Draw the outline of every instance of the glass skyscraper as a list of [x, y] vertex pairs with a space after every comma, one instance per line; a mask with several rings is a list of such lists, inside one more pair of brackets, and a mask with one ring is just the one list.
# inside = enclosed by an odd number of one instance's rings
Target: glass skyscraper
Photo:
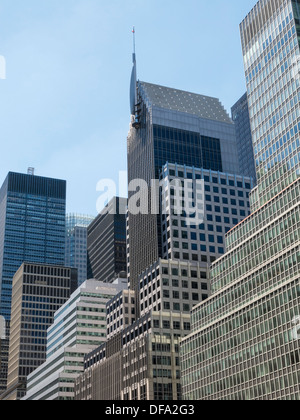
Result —
[[243, 175], [251, 177], [256, 183], [256, 175], [253, 146], [251, 129], [248, 104], [247, 93], [245, 93], [233, 106], [231, 109], [232, 117], [235, 125], [237, 142], [238, 157], [239, 159], [240, 171]]
[[121, 272], [126, 272], [126, 218], [127, 198], [113, 197], [107, 205], [88, 227], [87, 240], [87, 252], [88, 256], [87, 267], [87, 274], [89, 279], [94, 279], [108, 283], [112, 282], [119, 276]]
[[252, 135], [254, 144], [258, 185], [252, 192], [252, 214], [228, 233], [226, 242], [227, 251], [212, 267], [212, 295], [206, 302], [195, 307], [192, 312], [192, 332], [181, 344], [181, 360], [183, 393], [185, 399], [216, 400], [300, 400], [300, 394], [300, 285], [300, 152], [299, 133], [300, 127], [299, 78], [300, 2], [292, 0], [260, 0], [240, 25], [247, 83]]
[[[107, 398], [114, 400], [181, 400], [181, 392], [179, 358], [179, 341], [190, 332], [190, 310], [197, 303], [208, 298], [210, 291], [209, 264], [224, 252], [224, 234], [249, 214], [249, 194], [252, 184], [252, 179], [240, 176], [234, 124], [218, 99], [143, 82], [136, 82], [135, 54], [131, 88], [131, 123], [128, 141], [129, 202], [128, 206], [127, 233], [128, 271], [130, 290], [136, 306], [129, 309], [134, 317], [129, 318], [128, 307], [122, 312], [122, 303], [113, 302], [109, 304], [116, 314], [108, 313], [108, 326], [111, 334], [106, 343], [86, 357], [85, 371], [76, 384], [76, 399]], [[172, 186], [174, 181], [185, 187], [179, 200]], [[145, 186], [138, 191], [139, 200], [135, 200], [136, 191], [132, 185], [136, 180]], [[185, 210], [178, 213], [174, 209], [185, 200]], [[136, 202], [141, 214], [131, 207], [131, 199]], [[160, 190], [152, 188], [160, 180]], [[189, 219], [187, 213], [192, 209], [193, 216]], [[149, 209], [155, 207], [155, 212], [143, 211]], [[200, 182], [202, 188], [201, 193], [197, 187]], [[114, 323], [114, 331], [110, 330]]]
[[[23, 262], [57, 265], [64, 265], [65, 251], [65, 219], [66, 197], [66, 181], [30, 175], [10, 172], [4, 182], [0, 192], [0, 315], [4, 317], [9, 326], [11, 311], [12, 281], [15, 274]], [[7, 368], [5, 360], [7, 360], [8, 340], [3, 340], [1, 349], [2, 358], [0, 391], [5, 389]]]
[[241, 33], [251, 126], [255, 157], [258, 182], [258, 191], [257, 198], [261, 206], [281, 191], [300, 175], [299, 150], [299, 133], [300, 129], [299, 122], [300, 115], [299, 100], [299, 69], [298, 60], [299, 56], [300, 16], [300, 4], [298, 0], [288, 1], [281, 0], [271, 1], [259, 1], [252, 11], [241, 24]]
[[[218, 99], [143, 82], [135, 82], [133, 77], [131, 89], [132, 106], [131, 128], [128, 137], [128, 183], [136, 179], [143, 179], [150, 188], [152, 180], [159, 179], [159, 175], [162, 168], [167, 162], [231, 174], [239, 174], [239, 168], [234, 124]], [[153, 214], [142, 214], [134, 215], [129, 213], [129, 279], [131, 288], [138, 292], [138, 276], [146, 269], [162, 257], [162, 233], [160, 216]], [[151, 197], [147, 197], [149, 201], [151, 204]]]
[[72, 267], [77, 268], [78, 272], [78, 287], [87, 279], [87, 236], [88, 226], [93, 222], [94, 218], [93, 216], [84, 215], [76, 214], [68, 214], [66, 217], [66, 240], [65, 259], [65, 263], [67, 267]]

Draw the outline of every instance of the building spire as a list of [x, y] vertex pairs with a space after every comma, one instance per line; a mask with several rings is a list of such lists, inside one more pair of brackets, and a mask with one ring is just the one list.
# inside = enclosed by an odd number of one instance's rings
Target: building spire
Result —
[[135, 28], [134, 26], [132, 31], [133, 35], [133, 50], [134, 62], [135, 60], [136, 49], [135, 34]]
[[137, 77], [136, 54], [135, 33], [135, 28], [134, 26], [132, 31], [133, 35], [133, 67], [131, 76], [130, 93], [130, 105], [131, 115], [135, 115], [136, 111], [135, 112], [135, 107], [137, 103]]

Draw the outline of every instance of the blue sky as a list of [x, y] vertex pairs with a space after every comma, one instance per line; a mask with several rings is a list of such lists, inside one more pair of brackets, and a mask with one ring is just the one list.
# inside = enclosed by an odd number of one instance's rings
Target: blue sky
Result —
[[68, 187], [67, 210], [73, 212], [96, 214], [96, 203], [100, 193], [96, 191], [96, 183], [104, 177], [118, 181], [118, 173], [127, 169], [126, 142], [130, 122], [129, 101], [129, 87], [132, 53], [132, 26], [136, 27], [136, 47], [139, 79], [145, 81], [194, 92], [219, 98], [228, 111], [245, 91], [245, 85], [239, 29], [239, 24], [255, 4], [257, 0], [108, 0], [0, 0], [0, 54], [6, 58], [6, 80], [0, 80], [0, 129], [1, 147], [0, 184], [9, 171], [26, 172], [28, 167], [35, 167], [37, 175], [66, 179]]

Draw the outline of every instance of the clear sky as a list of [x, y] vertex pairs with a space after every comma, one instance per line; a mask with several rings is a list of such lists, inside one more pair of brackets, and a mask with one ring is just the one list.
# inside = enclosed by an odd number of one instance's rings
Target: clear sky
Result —
[[6, 58], [6, 80], [0, 80], [0, 131], [1, 145], [0, 185], [9, 171], [26, 172], [28, 167], [35, 167], [37, 175], [66, 179], [68, 187], [67, 204], [68, 211], [95, 215], [97, 198], [96, 183], [104, 177], [118, 181], [118, 173], [127, 169], [126, 143], [130, 120], [129, 99], [129, 88], [132, 54], [132, 26], [136, 27], [136, 44], [138, 75], [140, 80], [219, 98], [229, 113], [231, 106], [246, 92], [239, 29], [239, 24], [255, 4], [255, 0], [30, 0], [0, 0], [0, 55]]

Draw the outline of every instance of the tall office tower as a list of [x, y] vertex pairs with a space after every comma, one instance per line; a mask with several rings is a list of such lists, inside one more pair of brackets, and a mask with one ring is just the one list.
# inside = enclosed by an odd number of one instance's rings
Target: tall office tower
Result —
[[[250, 178], [187, 166], [168, 163], [162, 168], [160, 176], [162, 186], [161, 207], [162, 250], [164, 259], [199, 262], [206, 268], [225, 252], [225, 234], [250, 214], [250, 207], [249, 196], [251, 189], [254, 185], [252, 178]], [[179, 181], [185, 195], [179, 198], [176, 183]], [[182, 206], [181, 210], [176, 207], [180, 201]]]
[[[0, 314], [8, 322], [7, 334], [9, 338], [9, 325], [11, 310], [12, 281], [15, 274], [23, 262], [59, 265], [64, 265], [65, 247], [65, 218], [66, 196], [66, 182], [61, 180], [47, 178], [26, 174], [19, 174], [10, 172], [4, 182], [0, 191]], [[0, 376], [0, 392], [5, 390], [6, 386], [8, 351], [8, 340], [3, 340], [1, 349], [2, 361]]]
[[106, 340], [106, 303], [128, 285], [118, 278], [113, 285], [93, 280], [87, 280], [75, 291], [67, 302], [55, 313], [54, 322], [47, 332], [47, 346], [46, 361], [27, 377], [27, 392], [23, 400], [74, 400], [74, 381], [83, 370], [84, 356]]
[[[108, 338], [107, 342], [85, 357], [85, 371], [76, 381], [75, 391], [76, 399], [121, 399], [174, 400], [181, 399], [181, 375], [179, 363], [179, 342], [190, 330], [190, 312], [195, 305], [209, 297], [210, 289], [209, 266], [216, 258], [224, 253], [224, 236], [234, 225], [242, 221], [249, 213], [249, 194], [252, 184], [252, 179], [236, 175], [232, 175], [175, 164], [165, 164], [161, 172], [162, 190], [160, 208], [170, 211], [161, 214], [162, 241], [164, 257], [147, 268], [138, 278], [139, 292], [138, 311], [129, 298], [137, 300], [135, 291], [131, 290], [117, 296], [107, 304], [107, 316]], [[177, 213], [176, 194], [173, 181], [187, 182], [184, 200], [191, 214]], [[198, 180], [203, 188], [197, 189]]]
[[123, 198], [115, 197], [108, 204], [88, 227], [88, 278], [93, 278], [105, 282], [111, 282], [122, 272], [126, 272], [126, 217], [127, 199]]
[[[235, 129], [232, 121], [218, 99], [142, 82], [136, 82], [135, 77], [135, 59], [131, 88], [131, 124], [128, 139], [128, 184], [137, 179], [145, 180], [151, 192], [151, 180], [158, 179], [162, 166], [169, 162], [211, 170], [235, 174], [239, 174], [239, 167], [236, 146]], [[148, 267], [162, 257], [162, 235], [160, 221], [160, 215], [152, 214], [134, 214], [129, 211], [129, 219], [130, 281], [130, 287], [138, 292], [138, 276]], [[151, 207], [154, 203], [150, 194], [143, 198], [143, 203], [148, 199]], [[129, 200], [135, 194], [129, 191]]]
[[73, 214], [67, 214], [66, 219], [66, 239], [65, 262], [66, 267], [75, 267], [78, 271], [78, 284], [79, 286], [86, 280], [87, 276], [87, 229], [90, 224], [94, 221], [94, 217], [85, 215]]
[[[139, 311], [143, 314], [131, 325], [125, 325], [114, 334], [110, 334], [110, 339], [95, 350], [85, 356], [85, 370], [75, 381], [75, 400], [177, 400], [181, 399], [179, 356], [179, 341], [190, 331], [190, 308], [197, 293], [198, 302], [201, 298], [201, 286], [199, 282], [201, 269], [198, 263], [160, 260], [140, 276], [139, 281], [142, 296], [139, 300], [144, 310]], [[108, 328], [114, 324], [110, 320], [110, 314], [116, 314], [116, 320], [117, 326], [124, 318], [123, 310], [130, 306], [117, 298], [107, 304], [108, 312]], [[155, 306], [156, 300], [160, 302], [169, 302], [169, 310], [152, 311], [152, 302]], [[184, 294], [184, 305], [180, 306]], [[177, 306], [173, 310], [173, 301]], [[131, 309], [135, 310], [135, 305], [131, 305]]]
[[236, 131], [237, 147], [240, 168], [240, 172], [244, 175], [252, 178], [256, 184], [256, 173], [254, 155], [250, 120], [247, 93], [245, 93], [234, 105], [231, 110], [232, 116], [235, 126]]
[[248, 17], [241, 23], [241, 34], [248, 94], [248, 100], [258, 182], [258, 201], [263, 205], [299, 177], [299, 125], [299, 33], [299, 2], [295, 0], [285, 1], [277, 1], [259, 1]]
[[299, 88], [299, 72], [294, 65], [299, 60], [300, 18], [300, 2], [288, 0], [260, 0], [241, 24], [241, 32], [249, 101], [249, 108], [255, 152], [258, 186], [254, 193], [254, 212], [227, 235], [227, 253], [212, 266], [212, 286], [213, 294], [206, 302], [195, 307], [192, 312], [192, 334], [182, 342], [181, 351], [184, 399], [299, 400], [300, 390], [299, 316], [300, 312], [300, 218], [300, 146], [299, 139], [300, 121]]
[[54, 313], [69, 299], [71, 295], [77, 288], [77, 269], [58, 266], [23, 263], [15, 275], [13, 280], [12, 297], [12, 317], [10, 338], [7, 391], [0, 399], [13, 400], [17, 400], [26, 394], [26, 377], [46, 360], [46, 348], [47, 330], [52, 324], [54, 320]]
[[[128, 156], [129, 190], [128, 217], [129, 283], [136, 296], [137, 319], [133, 324], [118, 330], [122, 320], [121, 314], [109, 324], [110, 331], [116, 325], [116, 333], [106, 343], [86, 357], [85, 373], [76, 380], [76, 399], [136, 399], [175, 400], [181, 398], [179, 355], [179, 341], [190, 331], [190, 311], [192, 307], [209, 296], [210, 288], [208, 269], [210, 263], [224, 252], [224, 234], [249, 214], [248, 196], [252, 180], [240, 177], [234, 125], [218, 99], [136, 81], [135, 54], [131, 88], [131, 125], [128, 137]], [[188, 185], [179, 201], [188, 201], [189, 209], [200, 204], [190, 217], [186, 209], [178, 214], [173, 212], [177, 196], [169, 184], [175, 179], [182, 184], [186, 180]], [[197, 191], [193, 190], [198, 180], [204, 183], [199, 203], [195, 204]], [[137, 216], [130, 205], [137, 201], [140, 212]], [[137, 191], [141, 181], [148, 186]], [[155, 180], [160, 181], [160, 192], [157, 187]]]

